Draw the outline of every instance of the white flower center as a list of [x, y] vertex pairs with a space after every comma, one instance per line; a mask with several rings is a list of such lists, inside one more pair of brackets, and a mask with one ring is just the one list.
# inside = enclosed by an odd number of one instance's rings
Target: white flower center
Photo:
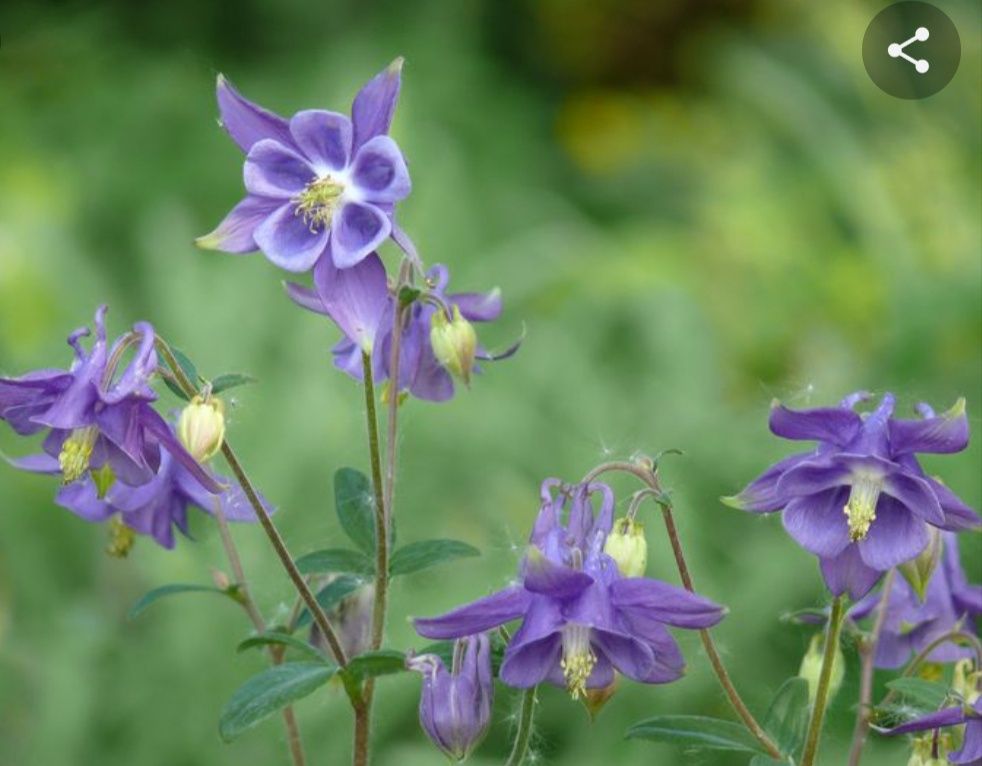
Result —
[[316, 179], [307, 185], [304, 190], [293, 199], [296, 206], [295, 215], [301, 216], [312, 232], [316, 232], [323, 227], [329, 226], [335, 211], [344, 192], [344, 185], [328, 175]]
[[563, 655], [560, 664], [569, 691], [573, 699], [578, 699], [586, 696], [586, 683], [596, 664], [597, 658], [590, 645], [590, 626], [576, 624], [568, 624], [563, 628], [562, 643]]
[[854, 478], [849, 498], [843, 510], [847, 518], [851, 542], [858, 542], [866, 538], [870, 528], [876, 517], [876, 508], [880, 494], [883, 488], [883, 480], [881, 476], [868, 474], [860, 474]]

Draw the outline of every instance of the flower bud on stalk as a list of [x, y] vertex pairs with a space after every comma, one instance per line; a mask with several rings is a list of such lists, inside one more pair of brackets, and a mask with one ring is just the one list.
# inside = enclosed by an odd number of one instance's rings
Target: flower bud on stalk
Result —
[[[817, 694], [822, 668], [824, 656], [824, 634], [813, 635], [808, 649], [802, 660], [798, 675], [806, 680], [808, 684], [810, 703], [814, 704]], [[828, 693], [828, 701], [832, 700], [840, 688], [844, 675], [844, 659], [841, 649], [837, 647], [833, 661]]]
[[951, 687], [967, 704], [972, 705], [982, 696], [980, 689], [982, 685], [982, 671], [974, 668], [972, 660], [968, 659], [963, 659], [955, 662]]
[[453, 375], [463, 380], [465, 384], [469, 384], [471, 373], [473, 369], [477, 345], [477, 336], [472, 324], [462, 316], [459, 308], [455, 304], [451, 320], [447, 318], [446, 313], [442, 310], [435, 311], [431, 320], [430, 342], [435, 356], [441, 365]]
[[917, 595], [919, 600], [923, 602], [929, 582], [939, 563], [944, 549], [943, 538], [940, 530], [932, 526], [928, 526], [929, 542], [923, 551], [915, 558], [900, 565], [897, 569], [907, 581]]
[[942, 735], [936, 748], [933, 733], [913, 739], [912, 750], [907, 766], [949, 766], [945, 754], [948, 748], [943, 746], [943, 742], [949, 739], [948, 735]]
[[629, 517], [624, 517], [616, 521], [604, 545], [604, 552], [615, 561], [622, 575], [629, 578], [642, 577], [645, 573], [647, 561], [647, 544], [642, 523]]
[[225, 431], [224, 404], [220, 398], [209, 396], [195, 396], [182, 412], [178, 421], [177, 431], [181, 443], [198, 462], [205, 462], [217, 453], [222, 447]]

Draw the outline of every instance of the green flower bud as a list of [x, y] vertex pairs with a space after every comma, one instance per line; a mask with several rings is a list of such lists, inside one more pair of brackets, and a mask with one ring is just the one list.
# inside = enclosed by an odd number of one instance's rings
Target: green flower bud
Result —
[[623, 577], [641, 577], [645, 573], [647, 561], [647, 544], [642, 523], [629, 517], [624, 517], [616, 521], [605, 543], [604, 552], [615, 561]]
[[910, 585], [917, 595], [920, 601], [924, 600], [929, 582], [941, 559], [943, 551], [943, 539], [939, 529], [929, 526], [929, 542], [920, 555], [913, 559], [900, 565], [898, 570]]
[[178, 437], [185, 448], [198, 462], [205, 462], [213, 456], [222, 448], [225, 432], [224, 403], [220, 398], [195, 396], [182, 412], [178, 421], [177, 430]]
[[968, 659], [963, 659], [955, 662], [951, 687], [967, 704], [972, 705], [982, 696], [980, 689], [982, 682], [982, 672], [974, 668], [972, 660]]
[[[798, 675], [806, 680], [808, 684], [810, 703], [814, 704], [817, 694], [824, 657], [824, 634], [813, 635], [808, 649], [802, 660]], [[835, 696], [839, 689], [843, 680], [845, 663], [841, 648], [837, 648], [833, 661], [828, 694], [829, 702]]]
[[453, 375], [463, 380], [465, 384], [469, 384], [470, 376], [473, 368], [477, 345], [477, 336], [472, 324], [462, 316], [458, 307], [454, 305], [452, 318], [448, 320], [445, 312], [441, 310], [434, 312], [431, 321], [430, 341], [435, 356], [441, 365]]

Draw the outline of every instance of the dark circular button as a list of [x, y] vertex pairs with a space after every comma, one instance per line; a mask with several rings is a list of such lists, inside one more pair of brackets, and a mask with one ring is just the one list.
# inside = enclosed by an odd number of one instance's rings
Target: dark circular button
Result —
[[890, 95], [905, 99], [921, 99], [937, 93], [949, 83], [958, 69], [961, 51], [960, 39], [955, 25], [947, 15], [931, 4], [911, 0], [890, 5], [877, 14], [868, 26], [864, 37], [862, 50], [864, 65], [870, 77], [877, 86]]

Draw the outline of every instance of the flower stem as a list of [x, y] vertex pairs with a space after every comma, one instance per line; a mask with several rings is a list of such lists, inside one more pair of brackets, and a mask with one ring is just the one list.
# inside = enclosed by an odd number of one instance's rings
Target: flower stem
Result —
[[896, 570], [891, 569], [885, 577], [872, 631], [869, 637], [860, 641], [858, 649], [861, 661], [860, 693], [857, 713], [849, 755], [848, 766], [859, 766], [868, 734], [871, 717], [875, 658], [880, 637], [887, 613], [887, 606]]
[[[672, 504], [661, 488], [654, 466], [646, 462], [613, 461], [596, 467], [584, 477], [583, 483], [587, 483], [607, 472], [614, 471], [623, 472], [633, 475], [648, 487], [661, 508], [664, 522], [683, 586], [690, 592], [694, 592], [694, 587], [681, 544], [673, 514]], [[772, 758], [780, 760], [784, 757], [779, 748], [755, 718], [737, 691], [708, 629], [700, 629], [699, 634], [705, 652], [724, 692], [735, 712], [752, 736], [756, 739]]]
[[537, 687], [533, 686], [525, 691], [522, 697], [521, 707], [519, 715], [518, 727], [514, 742], [513, 747], [505, 766], [521, 766], [528, 752], [531, 736], [533, 716], [536, 703], [536, 693]]
[[833, 602], [825, 640], [823, 660], [816, 696], [810, 720], [804, 749], [800, 766], [813, 766], [816, 758], [828, 700], [834, 662], [838, 650], [840, 633], [845, 614], [845, 600], [843, 596], [837, 596]]
[[[939, 636], [930, 643], [916, 655], [901, 675], [901, 679], [911, 677], [937, 648], [947, 642], [956, 642], [960, 641], [970, 646], [975, 654], [976, 667], [982, 667], [982, 641], [974, 635], [964, 630], [958, 629]], [[881, 702], [881, 706], [887, 705], [895, 699], [898, 694], [897, 690], [891, 689]]]

